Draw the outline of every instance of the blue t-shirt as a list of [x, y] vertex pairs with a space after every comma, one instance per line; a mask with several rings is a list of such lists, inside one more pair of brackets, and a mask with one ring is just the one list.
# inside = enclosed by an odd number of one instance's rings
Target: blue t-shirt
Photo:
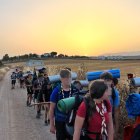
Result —
[[[63, 97], [60, 87], [59, 86], [55, 88], [54, 89], [50, 97], [50, 102], [52, 102], [56, 104], [55, 111], [55, 120], [58, 121], [62, 122], [66, 122], [68, 115], [68, 114], [63, 113], [58, 110], [57, 105], [58, 101], [62, 99], [63, 99]], [[64, 98], [68, 98], [70, 93], [70, 91], [63, 91], [64, 93]], [[77, 92], [77, 89], [72, 89], [71, 93], [72, 92], [73, 93]]]
[[120, 101], [119, 92], [117, 89], [113, 89], [115, 90], [115, 97], [113, 101], [112, 97], [111, 95], [110, 100], [112, 107], [112, 108], [117, 107], [120, 105]]

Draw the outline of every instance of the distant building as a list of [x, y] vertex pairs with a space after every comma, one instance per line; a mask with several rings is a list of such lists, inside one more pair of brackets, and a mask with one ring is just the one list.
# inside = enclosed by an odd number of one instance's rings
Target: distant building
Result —
[[107, 58], [104, 56], [99, 56], [98, 59], [101, 60], [105, 60]]
[[43, 56], [46, 57], [50, 57], [52, 55], [49, 53], [44, 53]]
[[26, 62], [26, 66], [29, 67], [35, 67], [37, 69], [43, 68], [45, 65], [43, 61], [41, 60], [28, 60], [30, 61]]
[[101, 60], [120, 60], [124, 58], [121, 56], [99, 56], [98, 59]]

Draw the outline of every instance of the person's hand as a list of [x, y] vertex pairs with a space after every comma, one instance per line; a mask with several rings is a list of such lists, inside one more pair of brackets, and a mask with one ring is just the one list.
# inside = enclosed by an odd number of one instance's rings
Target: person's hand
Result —
[[54, 133], [55, 135], [56, 129], [54, 125], [51, 125], [50, 127], [50, 131], [53, 135]]

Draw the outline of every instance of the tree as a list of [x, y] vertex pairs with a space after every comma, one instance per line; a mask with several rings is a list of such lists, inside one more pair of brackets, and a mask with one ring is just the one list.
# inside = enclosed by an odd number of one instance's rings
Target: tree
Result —
[[30, 57], [28, 58], [32, 58], [33, 56], [33, 54], [31, 52], [28, 56]]
[[10, 55], [6, 54], [4, 55], [2, 60], [4, 61], [8, 61], [9, 60], [9, 56]]
[[50, 55], [51, 53], [51, 57], [55, 57], [57, 54], [57, 52], [51, 52]]
[[65, 54], [64, 58], [65, 57], [67, 57], [69, 56]]
[[38, 55], [34, 53], [35, 54], [32, 54], [33, 59], [34, 58], [38, 58]]
[[64, 55], [63, 54], [59, 54], [58, 57], [59, 58], [64, 58]]
[[3, 64], [1, 60], [0, 61], [0, 67], [4, 65]]

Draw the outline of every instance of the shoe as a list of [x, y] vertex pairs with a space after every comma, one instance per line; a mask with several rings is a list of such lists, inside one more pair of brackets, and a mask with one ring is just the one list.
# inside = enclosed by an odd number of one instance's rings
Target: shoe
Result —
[[29, 106], [29, 102], [27, 100], [26, 105]]
[[40, 118], [40, 114], [38, 113], [37, 112], [36, 118], [39, 119]]
[[29, 104], [28, 102], [28, 106], [31, 107], [32, 107], [30, 102]]
[[47, 120], [44, 121], [44, 122], [47, 127], [49, 124]]
[[50, 120], [48, 120], [48, 124], [50, 124]]

